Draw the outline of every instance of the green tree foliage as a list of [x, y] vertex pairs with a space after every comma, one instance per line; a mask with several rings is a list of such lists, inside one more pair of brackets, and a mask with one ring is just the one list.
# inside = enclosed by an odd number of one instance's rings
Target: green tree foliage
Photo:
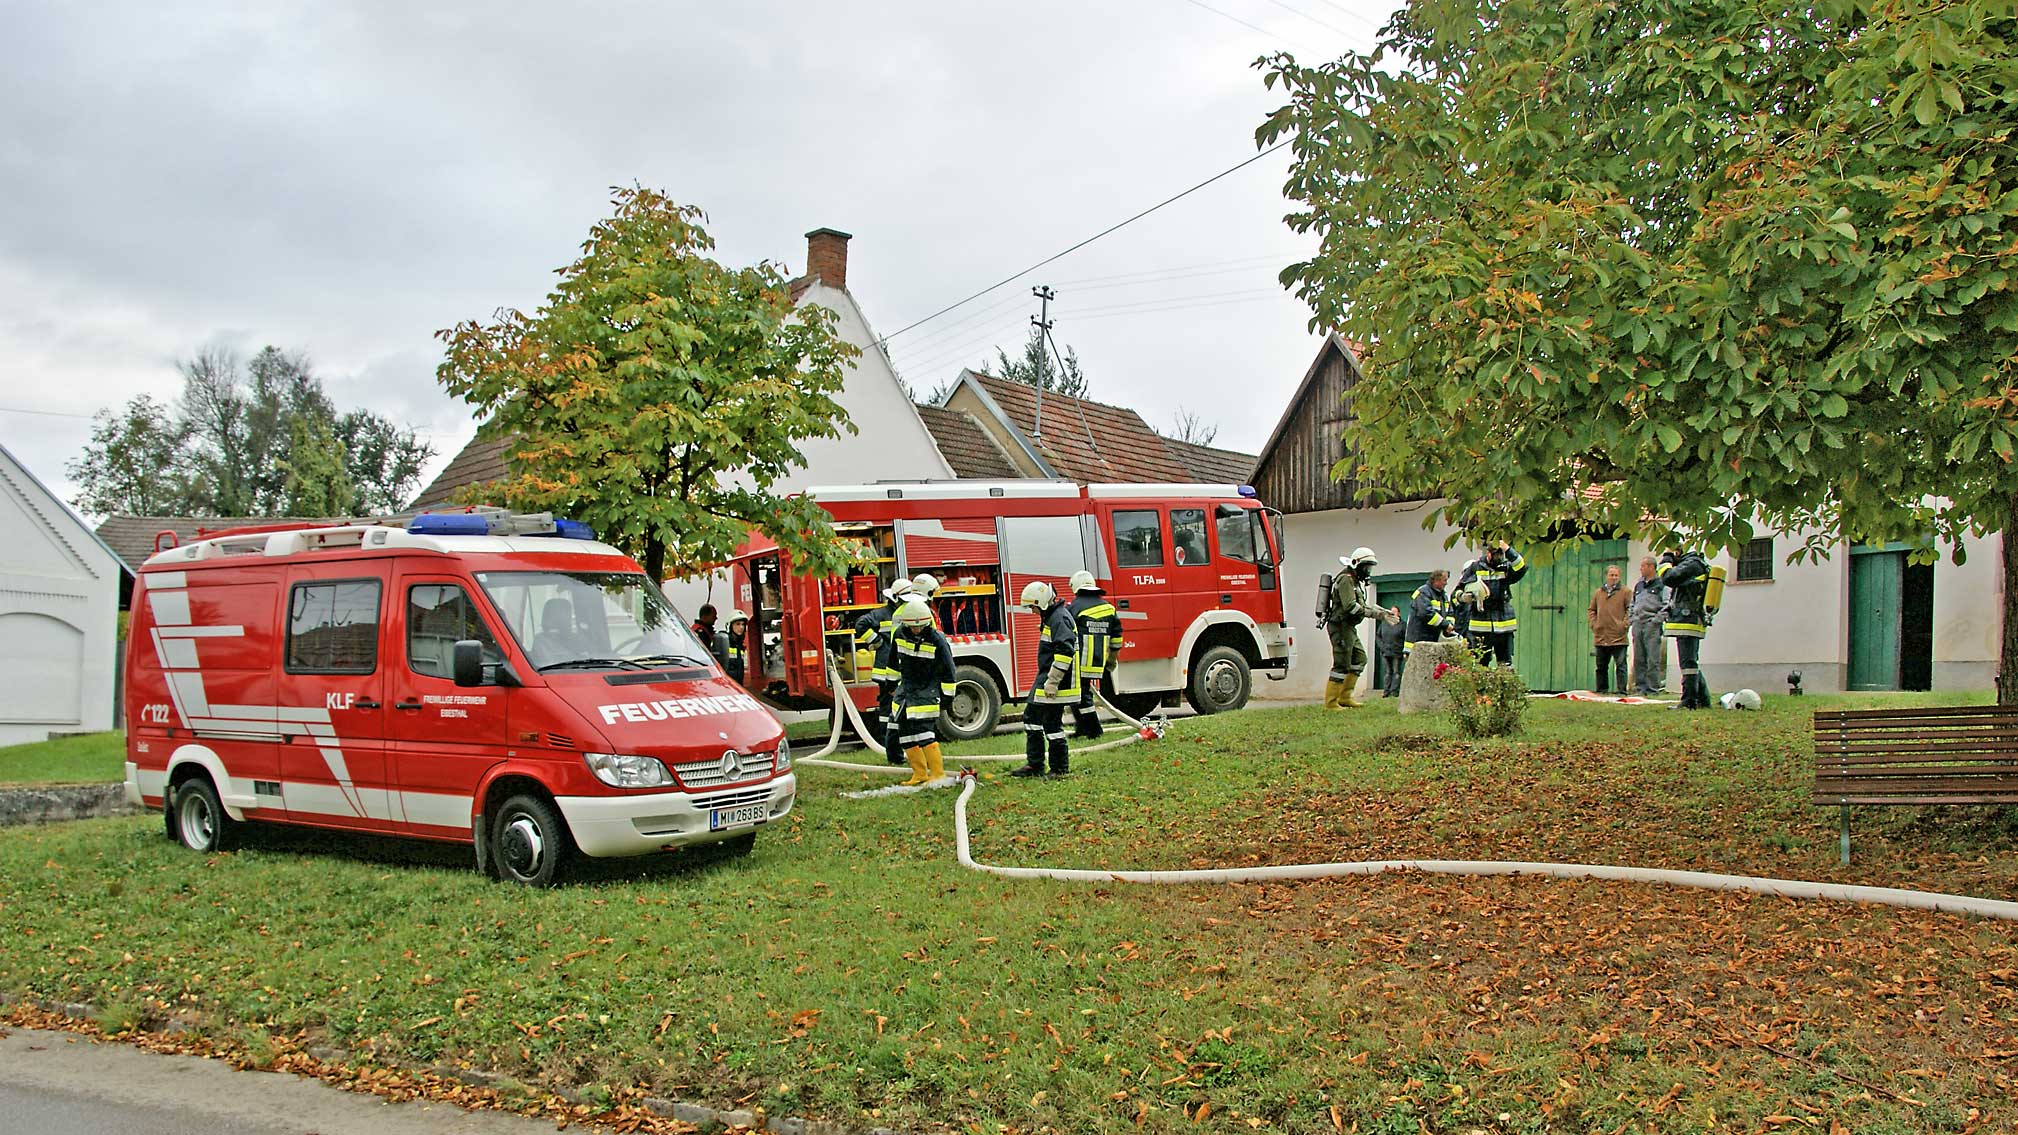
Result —
[[102, 409], [95, 415], [91, 439], [83, 455], [66, 465], [69, 474], [82, 488], [74, 504], [86, 512], [103, 515], [118, 513], [157, 516], [184, 514], [191, 499], [192, 484], [188, 462], [186, 429], [165, 405], [143, 394], [129, 401], [122, 410]]
[[486, 413], [486, 435], [512, 437], [510, 478], [478, 491], [514, 505], [566, 513], [639, 556], [653, 578], [688, 572], [727, 558], [753, 528], [776, 540], [801, 569], [825, 575], [845, 568], [851, 551], [835, 540], [824, 511], [808, 499], [774, 492], [779, 481], [800, 465], [800, 443], [855, 431], [837, 400], [849, 362], [860, 352], [837, 336], [835, 314], [814, 304], [793, 308], [783, 271], [769, 262], [734, 270], [714, 261], [701, 210], [636, 187], [615, 189], [613, 215], [595, 223], [579, 259], [559, 272], [560, 283], [533, 314], [503, 310], [492, 323], [467, 322], [439, 333], [448, 350], [437, 374], [446, 388]]
[[1044, 390], [1082, 398], [1087, 395], [1089, 387], [1076, 354], [1076, 348], [1068, 347], [1062, 358], [1062, 366], [1045, 343], [1043, 332], [1033, 327], [1020, 355], [1013, 358], [997, 347], [998, 359], [992, 371], [996, 376]]
[[[2018, 422], [2018, 29], [2008, 0], [1819, 0], [1809, 3], [1571, 0], [1414, 0], [1385, 28], [1375, 52], [1308, 67], [1284, 54], [1260, 64], [1288, 101], [1258, 131], [1261, 141], [1293, 138], [1291, 227], [1320, 237], [1319, 252], [1282, 275], [1315, 312], [1312, 324], [1373, 344], [1348, 440], [1358, 474], [1383, 490], [1441, 494], [1439, 517], [1479, 539], [1532, 539], [1569, 520], [1657, 538], [1670, 527], [1713, 546], [1737, 547], [1758, 524], [1813, 531], [1807, 554], [1841, 541], [1932, 540], [2018, 528]], [[2004, 678], [2018, 697], [2017, 618], [2007, 609]]]
[[362, 409], [340, 414], [304, 356], [267, 346], [246, 363], [227, 351], [206, 351], [178, 364], [185, 386], [174, 411], [143, 396], [118, 413], [101, 411], [86, 453], [67, 467], [82, 488], [76, 503], [88, 512], [235, 517], [271, 515], [345, 516], [397, 511], [412, 494], [432, 448], [380, 415]]

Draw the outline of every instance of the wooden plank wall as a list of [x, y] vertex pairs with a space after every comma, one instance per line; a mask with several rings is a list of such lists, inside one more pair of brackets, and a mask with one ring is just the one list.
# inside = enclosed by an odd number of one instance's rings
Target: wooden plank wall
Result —
[[1355, 481], [1333, 481], [1331, 469], [1344, 455], [1342, 432], [1351, 412], [1347, 396], [1356, 375], [1341, 352], [1331, 346], [1315, 382], [1304, 393], [1300, 402], [1290, 409], [1291, 419], [1263, 465], [1257, 469], [1253, 480], [1260, 502], [1289, 514], [1353, 507], [1357, 488]]

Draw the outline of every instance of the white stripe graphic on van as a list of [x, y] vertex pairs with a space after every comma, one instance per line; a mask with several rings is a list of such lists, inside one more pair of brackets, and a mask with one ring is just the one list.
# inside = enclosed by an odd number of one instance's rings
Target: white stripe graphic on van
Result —
[[[352, 782], [342, 748], [327, 707], [210, 705], [196, 647], [202, 638], [244, 637], [243, 625], [203, 626], [193, 624], [185, 573], [157, 573], [151, 576], [145, 594], [156, 623], [151, 636], [181, 726], [201, 737], [276, 742], [290, 736], [305, 735], [313, 738], [336, 783], [333, 787], [347, 810], [335, 811], [326, 786], [292, 785], [303, 797], [301, 810], [381, 820], [393, 820], [389, 790], [360, 791]], [[291, 811], [295, 797], [288, 797]]]

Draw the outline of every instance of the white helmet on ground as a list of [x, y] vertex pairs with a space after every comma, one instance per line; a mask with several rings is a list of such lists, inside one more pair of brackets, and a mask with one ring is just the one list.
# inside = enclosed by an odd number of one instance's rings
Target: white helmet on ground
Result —
[[1025, 585], [1020, 596], [1019, 605], [1041, 609], [1048, 608], [1054, 605], [1057, 599], [1055, 589], [1047, 581], [1035, 580]]
[[1378, 562], [1376, 555], [1372, 549], [1368, 547], [1362, 546], [1355, 549], [1350, 556], [1339, 557], [1341, 565], [1351, 569], [1362, 565], [1375, 566]]
[[912, 627], [933, 625], [934, 615], [929, 603], [914, 595], [902, 601], [895, 614], [895, 621], [902, 626]]
[[1069, 589], [1076, 594], [1091, 591], [1100, 591], [1096, 579], [1090, 571], [1080, 570], [1072, 574], [1069, 583]]
[[912, 579], [913, 592], [929, 598], [940, 589], [940, 582], [935, 576], [929, 573], [920, 573]]
[[1762, 699], [1756, 691], [1748, 688], [1744, 688], [1725, 694], [1719, 700], [1722, 707], [1728, 710], [1757, 710], [1761, 707]]
[[909, 579], [899, 577], [896, 581], [884, 589], [883, 594], [888, 601], [896, 602], [913, 593], [915, 584]]

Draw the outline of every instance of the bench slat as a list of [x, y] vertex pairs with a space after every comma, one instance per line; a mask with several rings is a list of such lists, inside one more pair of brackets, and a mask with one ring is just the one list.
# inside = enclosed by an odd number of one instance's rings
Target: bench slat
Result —
[[1871, 805], [2001, 805], [2018, 804], [2018, 793], [2004, 795], [1983, 796], [1977, 795], [1893, 796], [1862, 794], [1848, 794], [1840, 796], [1816, 796], [1815, 803], [1822, 806]]
[[1981, 754], [1981, 759], [2018, 759], [2018, 742], [1992, 744], [1977, 742], [1926, 742], [1885, 745], [1864, 743], [1856, 744], [1828, 744], [1818, 741], [1814, 745], [1817, 755], [1849, 756], [1892, 753], [1925, 755], [1929, 760], [1956, 759], [1970, 759], [1970, 754]]
[[1861, 776], [1847, 777], [1818, 773], [1814, 782], [1816, 792], [1842, 793], [1847, 792], [1896, 793], [1913, 790], [2000, 793], [2018, 793], [2018, 777], [2010, 776], [1967, 777], [1911, 775], [1900, 775], [1879, 777]]
[[1975, 717], [2018, 716], [2018, 706], [1984, 705], [1856, 710], [1815, 710], [1812, 717], [1817, 721], [1843, 720], [1858, 721], [1934, 717]]
[[1958, 732], [2009, 733], [2018, 729], [2018, 718], [2004, 719], [1971, 718], [1954, 720], [1944, 719], [1927, 719], [1880, 722], [1837, 723], [1815, 722], [1812, 728], [1816, 734], [1874, 734], [1879, 735], [1902, 734], [1910, 735]]

